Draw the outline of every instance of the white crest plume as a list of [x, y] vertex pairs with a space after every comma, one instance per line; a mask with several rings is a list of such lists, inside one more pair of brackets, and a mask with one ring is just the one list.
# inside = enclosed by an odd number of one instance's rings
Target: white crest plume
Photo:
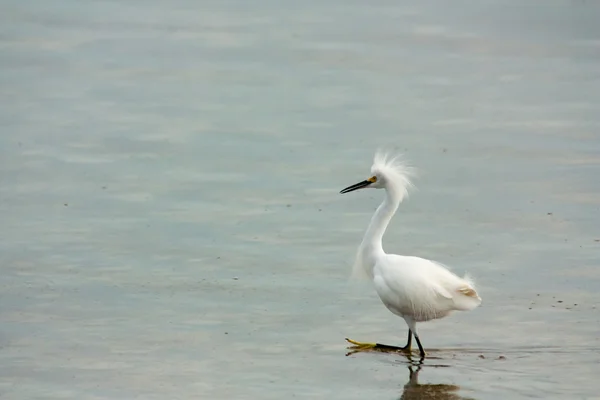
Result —
[[410, 167], [407, 162], [402, 160], [402, 154], [393, 155], [380, 149], [375, 154], [373, 164], [371, 168], [371, 173], [385, 179], [387, 189], [395, 191], [400, 197], [401, 202], [406, 196], [407, 198], [409, 189], [414, 187], [411, 179], [415, 174], [414, 168]]

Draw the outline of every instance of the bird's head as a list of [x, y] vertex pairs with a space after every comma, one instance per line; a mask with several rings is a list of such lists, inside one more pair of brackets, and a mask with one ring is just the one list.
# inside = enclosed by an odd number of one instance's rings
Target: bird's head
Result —
[[413, 169], [401, 161], [400, 156], [391, 157], [390, 155], [380, 150], [376, 152], [371, 170], [371, 176], [364, 180], [348, 187], [340, 191], [342, 194], [365, 188], [380, 189], [384, 188], [396, 193], [402, 198], [407, 195], [408, 190], [412, 185], [410, 178], [413, 174]]

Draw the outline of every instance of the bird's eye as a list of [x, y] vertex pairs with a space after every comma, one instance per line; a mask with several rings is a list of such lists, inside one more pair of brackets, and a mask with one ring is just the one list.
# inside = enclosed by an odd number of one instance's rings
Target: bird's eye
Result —
[[377, 181], [377, 177], [375, 176], [373, 176], [369, 178], [366, 180], [372, 183], [378, 182]]

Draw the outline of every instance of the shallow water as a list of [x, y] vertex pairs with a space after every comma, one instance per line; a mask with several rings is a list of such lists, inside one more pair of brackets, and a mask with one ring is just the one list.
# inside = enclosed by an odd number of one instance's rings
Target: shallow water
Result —
[[[393, 2], [241, 2], [20, 2], [4, 1], [0, 15], [1, 166], [0, 205], [0, 397], [8, 399], [180, 399], [371, 398], [598, 399], [600, 255], [600, 5], [587, 1], [522, 2], [508, 1], [403, 3]], [[387, 251], [433, 258], [474, 276], [484, 301], [480, 309], [418, 326], [423, 342], [432, 355], [419, 367], [401, 355], [367, 352], [347, 356], [345, 337], [401, 345], [407, 332], [403, 322], [383, 308], [371, 287], [347, 284], [353, 253], [382, 194], [374, 191], [341, 196], [337, 191], [367, 176], [374, 149], [381, 144], [399, 149], [419, 170], [417, 189], [400, 209], [384, 239]]]

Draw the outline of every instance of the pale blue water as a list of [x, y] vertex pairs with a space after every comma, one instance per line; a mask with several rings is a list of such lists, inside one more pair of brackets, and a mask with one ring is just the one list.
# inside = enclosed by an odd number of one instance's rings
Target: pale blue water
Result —
[[[0, 4], [0, 172], [0, 396], [4, 399], [175, 399], [384, 398], [436, 398], [517, 399], [598, 399], [600, 242], [600, 5], [590, 1], [566, 1], [392, 2], [267, 2], [11, 1]], [[417, 189], [400, 209], [384, 239], [387, 251], [433, 258], [474, 276], [484, 301], [482, 308], [419, 326], [423, 343], [432, 353], [417, 376], [423, 386], [404, 388], [410, 377], [405, 357], [364, 352], [346, 358], [344, 337], [401, 345], [407, 332], [403, 322], [383, 308], [372, 288], [347, 285], [352, 257], [382, 193], [373, 191], [340, 195], [338, 190], [367, 177], [376, 146], [396, 147], [420, 170]]]

